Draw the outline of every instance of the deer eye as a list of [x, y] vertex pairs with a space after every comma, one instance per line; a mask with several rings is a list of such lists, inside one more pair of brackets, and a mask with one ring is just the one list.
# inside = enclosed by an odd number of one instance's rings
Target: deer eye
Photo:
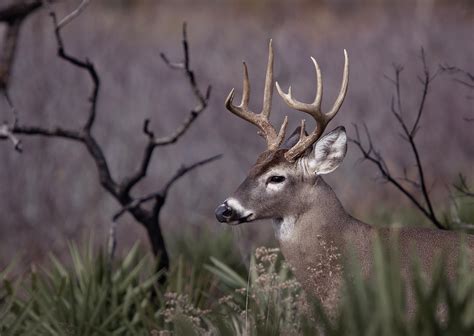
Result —
[[278, 176], [274, 175], [276, 176], [272, 176], [268, 179], [268, 183], [283, 183], [281, 182], [285, 181], [285, 177], [283, 176]]

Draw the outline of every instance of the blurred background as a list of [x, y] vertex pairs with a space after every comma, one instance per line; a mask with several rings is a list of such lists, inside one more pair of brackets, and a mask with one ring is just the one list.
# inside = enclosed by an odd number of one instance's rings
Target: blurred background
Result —
[[[64, 29], [63, 38], [70, 53], [94, 61], [102, 80], [98, 116], [94, 131], [104, 149], [114, 178], [122, 178], [137, 167], [146, 138], [142, 132], [143, 119], [151, 117], [151, 126], [158, 136], [167, 135], [177, 127], [196, 103], [183, 75], [168, 68], [158, 56], [163, 51], [172, 59], [181, 58], [181, 25], [187, 21], [192, 65], [202, 86], [211, 84], [213, 88], [210, 106], [177, 144], [156, 150], [148, 178], [133, 193], [138, 195], [157, 190], [179, 167], [215, 154], [224, 153], [223, 159], [194, 171], [179, 181], [172, 191], [162, 212], [162, 228], [166, 237], [191, 230], [199, 240], [199, 232], [232, 230], [214, 221], [214, 208], [238, 186], [265, 144], [252, 127], [224, 109], [224, 99], [233, 86], [240, 95], [242, 75], [241, 60], [247, 61], [252, 85], [251, 107], [260, 111], [268, 40], [273, 37], [275, 52], [275, 77], [285, 89], [291, 82], [296, 98], [311, 101], [315, 91], [315, 78], [309, 56], [314, 56], [322, 68], [324, 84], [323, 107], [330, 107], [339, 89], [342, 73], [344, 48], [348, 50], [351, 64], [349, 91], [343, 107], [328, 129], [345, 124], [350, 136], [354, 136], [352, 125], [366, 123], [375, 143], [392, 169], [413, 171], [413, 161], [406, 143], [400, 140], [397, 122], [389, 110], [394, 87], [385, 76], [393, 77], [393, 64], [404, 64], [401, 90], [407, 118], [414, 117], [422, 94], [422, 87], [417, 77], [422, 73], [420, 50], [424, 48], [428, 65], [434, 74], [442, 64], [456, 66], [472, 73], [474, 54], [474, 2], [467, 0], [420, 0], [416, 1], [360, 0], [300, 0], [282, 1], [260, 0], [193, 1], [97, 0], [78, 18]], [[61, 254], [67, 249], [67, 242], [93, 232], [98, 243], [105, 243], [112, 216], [120, 207], [99, 185], [95, 165], [82, 146], [67, 141], [44, 138], [23, 137], [24, 153], [20, 155], [6, 142], [0, 143], [0, 268], [20, 254], [25, 262], [40, 262], [50, 251]], [[23, 26], [14, 68], [10, 92], [22, 119], [31, 124], [80, 126], [87, 113], [90, 78], [57, 57], [52, 23], [47, 11], [43, 9], [30, 16]], [[417, 140], [433, 197], [438, 204], [446, 204], [450, 186], [459, 172], [473, 178], [474, 126], [465, 119], [474, 117], [472, 89], [455, 81], [449, 74], [440, 73], [431, 87]], [[361, 220], [376, 224], [404, 223], [413, 224], [424, 220], [392, 186], [378, 183], [376, 170], [368, 163], [359, 163], [360, 153], [351, 145], [344, 164], [327, 178], [346, 208]], [[253, 244], [274, 239], [270, 223], [256, 222], [234, 229], [236, 242], [244, 252]], [[118, 231], [119, 248], [127, 247], [138, 239], [147, 240], [142, 228], [127, 215], [120, 220]], [[298, 125], [303, 114], [288, 109], [275, 94], [272, 121], [279, 126], [285, 114], [289, 114], [291, 130]], [[59, 16], [64, 16], [77, 6], [78, 1], [65, 1], [53, 5]], [[6, 102], [0, 101], [1, 120], [10, 118]], [[1, 0], [2, 5], [13, 1]]]

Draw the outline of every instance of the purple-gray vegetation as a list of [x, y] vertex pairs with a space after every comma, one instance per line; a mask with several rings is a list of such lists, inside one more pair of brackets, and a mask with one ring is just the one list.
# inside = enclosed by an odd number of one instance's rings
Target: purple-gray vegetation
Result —
[[[434, 69], [446, 63], [471, 71], [474, 57], [473, 29], [474, 7], [466, 1], [399, 2], [367, 1], [361, 6], [354, 1], [279, 1], [242, 1], [121, 1], [95, 2], [62, 32], [68, 50], [76, 55], [93, 60], [102, 79], [98, 118], [93, 131], [103, 147], [115, 177], [121, 178], [139, 164], [141, 151], [147, 140], [142, 133], [143, 120], [148, 117], [157, 136], [166, 135], [181, 122], [195, 102], [180, 74], [170, 71], [160, 59], [159, 52], [166, 52], [170, 57], [181, 56], [178, 43], [182, 22], [187, 21], [192, 52], [191, 61], [203, 83], [211, 83], [214, 89], [209, 108], [178, 144], [163, 149], [154, 157], [147, 182], [134, 190], [137, 196], [160, 189], [159, 181], [166, 181], [180, 165], [223, 152], [223, 159], [182, 179], [171, 193], [163, 212], [162, 223], [165, 234], [215, 224], [213, 209], [242, 179], [265, 144], [250, 125], [239, 121], [224, 108], [225, 97], [233, 86], [240, 92], [241, 60], [247, 60], [254, 93], [250, 105], [260, 110], [268, 39], [273, 37], [275, 52], [275, 77], [284, 88], [291, 82], [300, 101], [314, 99], [314, 75], [309, 57], [314, 56], [321, 65], [326, 90], [323, 107], [331, 104], [339, 89], [344, 48], [348, 50], [351, 63], [349, 91], [341, 111], [332, 123], [345, 125], [352, 132], [351, 124], [365, 122], [379, 149], [386, 154], [387, 166], [414, 168], [406, 156], [407, 146], [400, 140], [390, 109], [392, 85], [383, 75], [391, 73], [392, 63], [403, 64], [405, 69], [401, 85], [407, 115], [418, 105], [422, 88], [415, 76], [422, 71], [418, 57], [420, 48], [424, 48], [428, 65]], [[40, 259], [50, 250], [63, 251], [69, 239], [75, 239], [83, 233], [93, 231], [99, 240], [104, 241], [112, 216], [120, 207], [97, 183], [97, 172], [85, 149], [74, 143], [51, 139], [23, 138], [24, 154], [18, 155], [7, 142], [0, 143], [1, 166], [0, 171], [0, 266], [17, 253], [26, 253], [27, 259]], [[34, 124], [79, 126], [88, 110], [89, 80], [79, 71], [57, 58], [52, 24], [46, 10], [40, 10], [23, 25], [10, 92], [21, 117]], [[432, 85], [417, 140], [433, 195], [440, 203], [446, 187], [461, 170], [470, 179], [474, 152], [472, 125], [463, 120], [474, 112], [472, 100], [466, 99], [469, 89], [455, 82], [446, 74], [441, 74]], [[391, 187], [374, 182], [375, 172], [367, 163], [355, 164], [360, 154], [351, 146], [344, 165], [328, 179], [347, 208], [369, 223], [373, 212], [399, 208], [402, 197]], [[119, 243], [125, 245], [144, 235], [141, 228], [125, 215], [119, 224]], [[278, 125], [287, 113], [290, 118], [290, 129], [295, 128], [302, 115], [288, 109], [276, 94], [273, 101], [273, 122]], [[70, 1], [57, 7], [59, 13], [66, 14], [76, 3]], [[0, 103], [1, 120], [9, 118], [7, 104]], [[263, 225], [256, 224], [241, 230], [258, 232]]]

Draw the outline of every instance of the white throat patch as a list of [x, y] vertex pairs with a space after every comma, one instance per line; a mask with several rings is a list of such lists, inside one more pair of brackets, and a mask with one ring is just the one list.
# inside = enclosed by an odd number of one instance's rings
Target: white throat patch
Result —
[[273, 225], [275, 232], [276, 238], [279, 240], [284, 241], [288, 241], [292, 239], [294, 235], [294, 231], [296, 220], [296, 218], [292, 216], [289, 216], [282, 219], [274, 219], [273, 221]]

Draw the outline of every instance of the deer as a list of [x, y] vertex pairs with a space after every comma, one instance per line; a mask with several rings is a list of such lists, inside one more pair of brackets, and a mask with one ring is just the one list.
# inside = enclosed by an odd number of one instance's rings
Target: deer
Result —
[[[341, 297], [344, 258], [354, 252], [360, 263], [362, 276], [369, 277], [373, 268], [373, 246], [376, 236], [383, 246], [395, 242], [399, 255], [402, 277], [408, 282], [415, 254], [419, 260], [423, 271], [429, 272], [442, 251], [448, 251], [446, 270], [450, 278], [456, 274], [457, 253], [465, 242], [470, 254], [474, 249], [474, 239], [459, 232], [422, 227], [407, 227], [395, 228], [369, 225], [353, 217], [346, 211], [333, 190], [323, 179], [323, 175], [331, 173], [342, 163], [347, 151], [347, 136], [344, 126], [338, 127], [323, 136], [326, 127], [339, 111], [347, 93], [349, 78], [349, 57], [344, 49], [344, 65], [342, 82], [338, 96], [329, 112], [322, 112], [321, 106], [323, 90], [321, 70], [316, 60], [311, 57], [316, 73], [316, 96], [312, 103], [300, 102], [293, 97], [290, 85], [287, 94], [275, 83], [278, 93], [289, 108], [308, 114], [316, 123], [313, 131], [306, 133], [304, 118], [299, 127], [285, 140], [289, 117], [285, 117], [278, 131], [273, 127], [269, 120], [272, 105], [273, 85], [273, 67], [274, 57], [272, 43], [270, 39], [263, 98], [263, 108], [258, 114], [249, 109], [250, 85], [247, 64], [243, 62], [243, 91], [240, 105], [234, 105], [235, 89], [231, 90], [225, 102], [227, 110], [257, 127], [258, 133], [266, 141], [267, 149], [259, 155], [247, 176], [234, 193], [215, 209], [215, 216], [219, 222], [236, 225], [270, 218], [282, 253], [306, 293], [317, 298], [327, 310], [334, 311]], [[413, 292], [408, 290], [407, 304], [413, 309]]]

